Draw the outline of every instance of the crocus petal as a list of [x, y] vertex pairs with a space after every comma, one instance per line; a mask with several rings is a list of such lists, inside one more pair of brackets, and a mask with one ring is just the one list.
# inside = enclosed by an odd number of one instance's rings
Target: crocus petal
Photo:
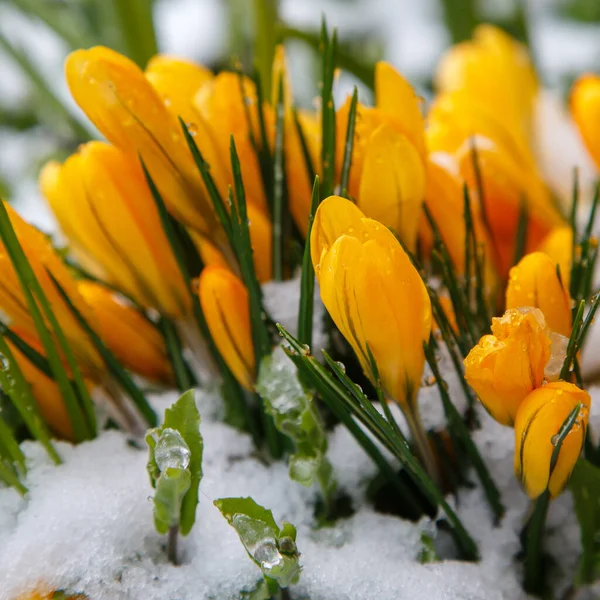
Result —
[[95, 315], [97, 326], [97, 332], [108, 347], [125, 367], [151, 380], [166, 383], [173, 383], [173, 375], [168, 358], [164, 340], [155, 325], [151, 324], [141, 313], [131, 306], [126, 304], [107, 288], [93, 282], [83, 281], [78, 284], [78, 290]]
[[255, 359], [252, 338], [248, 302], [248, 292], [242, 283], [231, 271], [215, 266], [204, 268], [199, 279], [199, 296], [203, 312], [212, 337], [221, 355], [240, 384], [250, 391], [253, 387], [255, 376]]
[[[523, 401], [517, 413], [515, 424], [515, 473], [529, 496], [534, 499], [540, 495], [548, 488], [552, 497], [559, 495], [564, 488], [580, 454], [585, 437], [591, 400], [589, 394], [572, 384], [560, 381], [545, 385], [531, 392]], [[550, 478], [551, 457], [556, 447], [553, 443], [567, 417], [579, 402], [582, 406], [577, 421], [562, 443], [556, 464]]]
[[425, 159], [424, 122], [421, 109], [422, 99], [417, 95], [412, 87], [406, 79], [388, 63], [381, 61], [375, 65], [375, 95], [377, 108], [393, 119], [398, 129], [404, 133], [415, 147], [421, 158]]
[[402, 135], [388, 125], [382, 125], [371, 134], [366, 150], [357, 205], [368, 216], [379, 221], [394, 230], [409, 250], [414, 251], [416, 247], [416, 240], [422, 203], [425, 192], [425, 171], [423, 163], [415, 147], [406, 136]]
[[575, 84], [572, 89], [570, 97], [570, 109], [573, 117], [589, 153], [598, 168], [600, 168], [600, 76], [593, 74], [585, 74], [580, 77]]
[[564, 282], [557, 273], [557, 265], [552, 259], [542, 252], [535, 252], [525, 256], [519, 263], [510, 270], [509, 281], [506, 292], [506, 308], [514, 308], [525, 306], [535, 306], [541, 310], [550, 329], [567, 337], [571, 334], [572, 321], [570, 296]]

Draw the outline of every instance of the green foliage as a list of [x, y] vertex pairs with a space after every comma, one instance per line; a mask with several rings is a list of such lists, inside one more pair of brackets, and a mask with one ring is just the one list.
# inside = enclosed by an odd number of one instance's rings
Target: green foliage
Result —
[[299, 559], [300, 555], [296, 546], [296, 529], [292, 524], [284, 522], [281, 529], [277, 526], [271, 511], [259, 505], [251, 498], [223, 498], [213, 502], [237, 533], [249, 556], [261, 570], [267, 584], [274, 581], [280, 588], [285, 588], [298, 581], [301, 570]]
[[290, 479], [309, 487], [316, 479], [320, 484], [324, 498], [327, 500], [335, 490], [335, 483], [331, 466], [326, 458], [327, 442], [326, 433], [320, 416], [310, 396], [304, 389], [298, 378], [296, 368], [280, 348], [261, 361], [256, 389], [263, 399], [265, 409], [273, 418], [276, 428], [294, 442], [295, 452], [290, 458], [289, 467]]
[[580, 559], [576, 581], [577, 585], [589, 584], [600, 579], [600, 469], [581, 458], [576, 464], [570, 479], [569, 486], [573, 494], [575, 505], [575, 510], [580, 526], [582, 553]]
[[198, 492], [202, 474], [203, 441], [199, 430], [200, 416], [195, 403], [193, 390], [189, 390], [183, 394], [173, 406], [165, 411], [165, 417], [163, 426], [148, 431], [146, 439], [149, 449], [149, 457], [147, 467], [151, 483], [156, 491], [154, 497], [154, 518], [157, 531], [165, 535], [171, 528], [176, 527], [183, 536], [189, 534], [195, 521], [196, 508], [198, 503]]

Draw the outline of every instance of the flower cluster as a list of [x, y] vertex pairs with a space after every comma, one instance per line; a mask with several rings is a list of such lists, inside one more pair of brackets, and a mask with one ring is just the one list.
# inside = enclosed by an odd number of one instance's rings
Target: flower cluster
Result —
[[[462, 285], [472, 280], [467, 237], [476, 240], [475, 256], [482, 266], [481, 299], [505, 315], [492, 319], [491, 334], [484, 335], [465, 360], [466, 378], [496, 421], [516, 428], [515, 470], [532, 498], [549, 488], [552, 496], [561, 492], [583, 445], [590, 395], [557, 375], [572, 326], [570, 287], [574, 234], [558, 208], [535, 160], [533, 114], [539, 84], [525, 48], [493, 26], [480, 26], [473, 39], [451, 48], [442, 61], [436, 76], [437, 93], [426, 113], [414, 88], [390, 65], [381, 61], [374, 69], [374, 107], [349, 99], [335, 112], [334, 179], [339, 194], [321, 200], [311, 228], [311, 172], [323, 175], [321, 111], [295, 111], [282, 47], [275, 52], [272, 96], [264, 99], [254, 81], [237, 72], [214, 73], [198, 65], [169, 56], [155, 56], [144, 71], [118, 52], [102, 47], [74, 51], [66, 61], [66, 78], [74, 99], [106, 139], [85, 144], [63, 163], [49, 162], [40, 175], [40, 186], [69, 243], [69, 252], [79, 265], [76, 272], [60, 258], [47, 239], [7, 207], [11, 223], [60, 324], [88, 386], [102, 390], [123, 413], [118, 394], [101, 357], [73, 312], [73, 304], [123, 366], [149, 380], [171, 385], [176, 377], [158, 321], [174, 322], [186, 346], [200, 361], [211, 343], [243, 389], [254, 392], [259, 362], [251, 302], [255, 294], [213, 195], [223, 198], [223, 212], [233, 214], [240, 206], [235, 165], [239, 159], [255, 279], [262, 284], [274, 278], [274, 239], [282, 234], [261, 157], [276, 153], [278, 127], [284, 126], [281, 173], [297, 242], [308, 244], [323, 303], [372, 384], [403, 409], [422, 461], [436, 480], [437, 465], [420, 422], [417, 399], [433, 324], [431, 293], [439, 281], [435, 258], [442, 243], [454, 280]], [[0, 306], [16, 338], [43, 355], [44, 351], [6, 247], [0, 248]], [[61, 436], [72, 437], [70, 421], [56, 384], [14, 343], [12, 350], [48, 423]], [[600, 164], [600, 144], [594, 124], [600, 111], [600, 79], [586, 75], [574, 87], [571, 108], [590, 152]], [[191, 287], [155, 197], [164, 201], [170, 224], [186, 235], [198, 260], [191, 268]], [[561, 447], [557, 463], [551, 467], [552, 440], [575, 405], [582, 413]], [[458, 314], [456, 290], [440, 290], [445, 313], [457, 338], [466, 316]], [[188, 142], [190, 136], [207, 171], [203, 175]], [[206, 325], [205, 331], [194, 322], [198, 304]], [[522, 256], [515, 231], [523, 219]], [[71, 301], [67, 303], [55, 284], [56, 280]], [[465, 307], [475, 300], [465, 292]], [[283, 275], [291, 275], [292, 260]]]

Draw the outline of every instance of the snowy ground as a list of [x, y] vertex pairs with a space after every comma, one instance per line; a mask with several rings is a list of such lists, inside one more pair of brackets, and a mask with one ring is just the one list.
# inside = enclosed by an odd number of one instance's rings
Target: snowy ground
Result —
[[[456, 505], [461, 518], [479, 544], [483, 559], [479, 564], [451, 561], [422, 565], [417, 562], [421, 531], [434, 531], [426, 519], [417, 524], [374, 512], [365, 501], [365, 487], [376, 470], [344, 428], [337, 426], [330, 439], [329, 455], [341, 488], [352, 497], [356, 514], [330, 528], [312, 529], [316, 493], [289, 480], [285, 463], [266, 465], [253, 455], [250, 438], [213, 419], [220, 412], [215, 397], [200, 394], [197, 399], [203, 418], [201, 429], [205, 445], [200, 500], [195, 528], [181, 546], [183, 564], [176, 568], [167, 562], [163, 547], [165, 541], [153, 530], [151, 490], [145, 468], [147, 451], [131, 448], [122, 432], [106, 431], [96, 440], [74, 447], [63, 442], [57, 446], [66, 463], [58, 467], [51, 465], [38, 444], [24, 443], [30, 471], [26, 481], [31, 493], [25, 500], [9, 489], [0, 490], [0, 600], [8, 600], [36, 583], [87, 593], [91, 599], [132, 600], [230, 600], [254, 586], [260, 573], [246, 555], [238, 537], [211, 502], [225, 496], [250, 496], [272, 510], [277, 521], [288, 520], [298, 526], [298, 544], [304, 569], [299, 584], [291, 589], [293, 599], [332, 600], [413, 600], [420, 597], [432, 600], [518, 600], [526, 597], [519, 586], [520, 572], [513, 559], [519, 548], [518, 534], [528, 507], [527, 497], [519, 490], [512, 471], [513, 430], [500, 426], [482, 413], [483, 426], [474, 437], [501, 490], [508, 510], [500, 526], [494, 527], [480, 488], [462, 491]], [[579, 535], [569, 494], [562, 495], [550, 508], [548, 548], [557, 560], [554, 581], [561, 589], [572, 577], [578, 553]], [[421, 403], [423, 412], [438, 411], [435, 388], [427, 388]], [[162, 412], [177, 396], [173, 394], [153, 399], [155, 407]], [[598, 410], [591, 426], [600, 424]], [[600, 406], [600, 390], [596, 390], [596, 403]]]

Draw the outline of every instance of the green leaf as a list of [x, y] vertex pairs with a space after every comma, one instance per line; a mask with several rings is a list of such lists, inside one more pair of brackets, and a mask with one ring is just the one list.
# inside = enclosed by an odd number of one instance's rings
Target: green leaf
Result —
[[[93, 406], [69, 344], [45, 294], [16, 235], [4, 203], [0, 201], [0, 235], [20, 283], [23, 294], [52, 371], [53, 376], [61, 392], [71, 423], [75, 439], [80, 441], [94, 437], [96, 430], [96, 420]], [[75, 386], [72, 386], [62, 361], [61, 352], [76, 380], [79, 394], [75, 393]], [[55, 339], [46, 324], [47, 320]]]
[[191, 475], [190, 486], [182, 504], [181, 511], [180, 530], [183, 536], [189, 534], [195, 521], [196, 509], [198, 502], [199, 485], [203, 474], [202, 469], [203, 441], [200, 431], [200, 416], [195, 401], [193, 389], [183, 394], [173, 406], [165, 411], [165, 417], [162, 429], [169, 428], [176, 430], [181, 434], [191, 453], [188, 469]]
[[187, 469], [167, 468], [158, 478], [156, 482], [156, 489], [153, 500], [154, 504], [154, 517], [155, 527], [158, 533], [163, 534], [167, 534], [170, 528], [180, 525], [180, 517], [184, 498], [190, 488], [191, 482], [191, 474]]
[[418, 561], [422, 564], [426, 564], [440, 561], [436, 551], [434, 538], [426, 532], [421, 532], [421, 549], [417, 558]]
[[156, 414], [148, 402], [144, 394], [137, 386], [132, 378], [127, 372], [113, 353], [104, 343], [100, 337], [89, 324], [79, 310], [73, 303], [60, 284], [50, 271], [46, 271], [63, 299], [82, 328], [85, 332], [105, 363], [108, 370], [115, 379], [127, 393], [144, 418], [148, 425], [153, 426], [157, 424], [157, 419]]
[[323, 176], [322, 189], [323, 198], [330, 196], [333, 192], [335, 180], [335, 144], [336, 132], [335, 109], [333, 98], [333, 85], [337, 47], [337, 33], [335, 29], [330, 40], [326, 24], [323, 17], [321, 33], [320, 51], [322, 55], [321, 104], [321, 128], [322, 136], [321, 159], [321, 171]]
[[[280, 348], [276, 348], [272, 355], [264, 358], [260, 365], [256, 389], [263, 399], [265, 409], [273, 418], [276, 428], [294, 442], [295, 454], [289, 459], [290, 478], [308, 487], [318, 478], [324, 497], [329, 498], [335, 489], [335, 483], [332, 477], [332, 470], [326, 458], [327, 440], [323, 424], [310, 395], [306, 393], [298, 378], [295, 366]], [[320, 478], [321, 473], [325, 478]]]
[[[55, 464], [60, 464], [61, 460], [52, 443], [50, 432], [31, 391], [30, 387], [25, 379], [12, 351], [1, 333], [0, 336], [0, 375], [0, 384], [4, 392], [10, 397], [12, 404], [16, 408], [32, 436], [39, 441]], [[4, 438], [14, 460], [24, 468], [24, 464], [20, 448], [10, 442], [6, 431], [2, 432], [3, 421], [0, 414], [0, 438]]]
[[[291, 355], [296, 364], [303, 363], [309, 372], [332, 394], [337, 395], [337, 401], [353, 416], [363, 423], [376, 438], [401, 462], [415, 484], [431, 502], [443, 510], [451, 525], [454, 537], [464, 557], [469, 560], [476, 560], [478, 556], [478, 549], [475, 542], [466, 530], [457, 514], [447, 502], [441, 492], [411, 452], [406, 441], [388, 421], [375, 409], [355, 383], [346, 376], [345, 371], [325, 354], [325, 358], [342, 386], [335, 382], [320, 363], [313, 358], [293, 336], [282, 327], [278, 326], [280, 332], [293, 351]], [[346, 393], [344, 387], [350, 394]]]
[[569, 486], [574, 496], [575, 510], [580, 526], [580, 531], [582, 550], [576, 580], [578, 585], [592, 583], [600, 578], [600, 469], [581, 458], [576, 464], [571, 476]]
[[286, 217], [290, 215], [287, 210], [287, 200], [284, 156], [285, 120], [283, 77], [279, 78], [278, 85], [278, 92], [277, 103], [275, 107], [276, 112], [275, 135], [275, 144], [273, 160], [273, 200], [272, 223], [272, 256], [273, 280], [281, 282], [284, 278], [284, 233], [286, 222]]
[[298, 580], [301, 569], [299, 562], [299, 553], [295, 544], [296, 531], [292, 524], [285, 523], [280, 531], [275, 521], [271, 511], [257, 504], [253, 499], [249, 498], [227, 498], [219, 499], [213, 502], [237, 533], [249, 556], [261, 570], [265, 578], [276, 581], [280, 587], [285, 588]]
[[346, 198], [349, 198], [348, 191], [349, 179], [352, 160], [354, 137], [357, 111], [358, 95], [358, 90], [355, 86], [353, 93], [350, 107], [348, 115], [348, 120], [345, 143], [341, 177], [340, 183], [341, 195]]
[[298, 339], [304, 344], [312, 347], [312, 334], [314, 302], [314, 296], [315, 274], [311, 256], [310, 243], [313, 222], [320, 198], [319, 191], [319, 179], [316, 175], [313, 185], [310, 214], [302, 264], [300, 295], [298, 317]]

